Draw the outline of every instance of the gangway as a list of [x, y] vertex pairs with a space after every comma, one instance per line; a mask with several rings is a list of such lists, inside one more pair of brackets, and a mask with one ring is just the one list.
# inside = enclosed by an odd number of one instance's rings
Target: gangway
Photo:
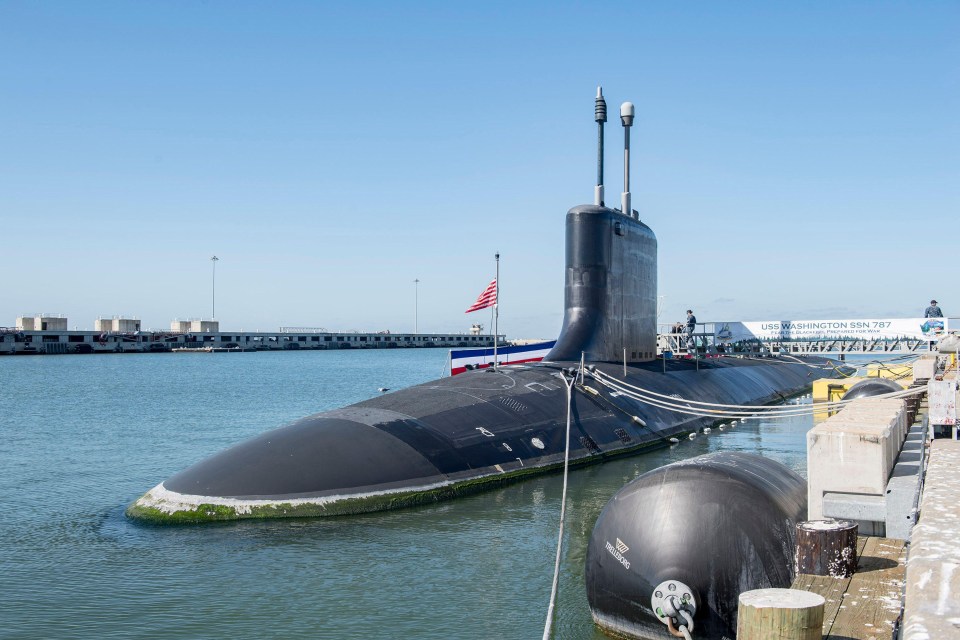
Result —
[[[937, 351], [938, 338], [949, 333], [951, 326], [960, 329], [960, 318], [852, 320], [744, 322], [710, 322], [698, 323], [692, 337], [698, 354], [743, 354], [747, 355], [786, 354], [804, 355], [810, 354], [835, 356], [842, 360], [848, 355], [881, 354], [917, 354]], [[657, 354], [665, 357], [689, 355], [686, 333], [674, 331], [675, 325], [661, 324], [658, 328]], [[859, 332], [862, 336], [850, 335]]]

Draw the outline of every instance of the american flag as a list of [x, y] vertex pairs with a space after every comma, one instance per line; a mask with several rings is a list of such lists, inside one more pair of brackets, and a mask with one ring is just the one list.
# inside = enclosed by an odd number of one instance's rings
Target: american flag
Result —
[[491, 282], [479, 296], [474, 304], [467, 309], [465, 313], [469, 313], [475, 311], [494, 306], [497, 302], [497, 281], [495, 277]]

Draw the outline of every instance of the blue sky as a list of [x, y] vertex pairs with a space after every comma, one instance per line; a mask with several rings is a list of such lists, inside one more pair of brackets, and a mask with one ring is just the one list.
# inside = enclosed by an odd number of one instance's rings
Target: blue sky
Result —
[[[960, 231], [960, 2], [686, 3], [217, 2], [0, 2], [0, 274], [0, 325], [12, 325], [17, 315], [44, 312], [67, 314], [71, 327], [92, 328], [96, 316], [133, 315], [147, 327], [166, 328], [173, 318], [211, 316], [211, 256], [217, 254], [216, 314], [224, 329], [272, 330], [282, 326], [411, 331], [415, 321], [415, 278], [420, 279], [416, 313], [421, 332], [460, 331], [490, 315], [463, 313], [493, 276], [493, 252], [501, 252], [501, 329], [510, 337], [555, 337], [563, 315], [563, 217], [571, 206], [592, 201], [596, 159], [593, 97], [602, 83], [612, 117], [623, 100], [635, 102], [631, 188], [634, 206], [658, 236], [662, 322], [677, 321], [690, 306], [702, 321], [917, 316], [934, 296], [949, 315], [960, 316], [960, 293], [955, 264]], [[613, 116], [607, 131], [607, 202], [618, 202], [622, 184], [622, 130]]]

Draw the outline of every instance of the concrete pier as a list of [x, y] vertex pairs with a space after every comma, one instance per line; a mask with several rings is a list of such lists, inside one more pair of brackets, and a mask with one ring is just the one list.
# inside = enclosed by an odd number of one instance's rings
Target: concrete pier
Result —
[[920, 510], [920, 518], [912, 532], [906, 574], [906, 591], [901, 640], [943, 640], [960, 638], [960, 440], [937, 439], [931, 443], [929, 460]]
[[[384, 332], [337, 332], [302, 330], [283, 330], [276, 332], [222, 331], [213, 329], [198, 331], [190, 329], [163, 331], [92, 331], [59, 329], [53, 330], [24, 330], [0, 327], [0, 355], [118, 353], [148, 353], [167, 352], [177, 349], [269, 351], [355, 349], [489, 347], [494, 345], [495, 337], [489, 334], [452, 333], [413, 334]], [[499, 335], [497, 339], [502, 346], [506, 344], [505, 336]]]
[[[960, 441], [948, 438], [930, 439], [935, 429], [927, 427], [938, 419], [923, 399], [918, 417], [908, 426], [903, 419], [902, 401], [865, 398], [852, 404], [808, 433], [809, 514], [811, 518], [831, 517], [856, 519], [871, 534], [858, 541], [859, 566], [851, 579], [798, 575], [792, 587], [817, 592], [826, 599], [823, 630], [824, 638], [875, 640], [960, 640]], [[935, 375], [937, 369], [930, 371], [931, 383], [954, 380], [955, 370]]]
[[808, 519], [837, 518], [854, 520], [859, 523], [861, 534], [908, 538], [909, 527], [913, 524], [914, 509], [920, 482], [919, 450], [922, 445], [923, 432], [922, 421], [906, 424], [910, 414], [906, 401], [898, 399], [861, 398], [807, 433], [808, 463]]

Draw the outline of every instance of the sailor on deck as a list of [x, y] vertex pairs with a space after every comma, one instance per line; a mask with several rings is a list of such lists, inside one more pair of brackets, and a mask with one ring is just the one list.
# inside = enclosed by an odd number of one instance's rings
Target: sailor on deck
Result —
[[689, 352], [693, 352], [695, 349], [695, 343], [693, 336], [694, 331], [697, 321], [692, 311], [692, 310], [687, 309], [686, 330], [686, 344]]

